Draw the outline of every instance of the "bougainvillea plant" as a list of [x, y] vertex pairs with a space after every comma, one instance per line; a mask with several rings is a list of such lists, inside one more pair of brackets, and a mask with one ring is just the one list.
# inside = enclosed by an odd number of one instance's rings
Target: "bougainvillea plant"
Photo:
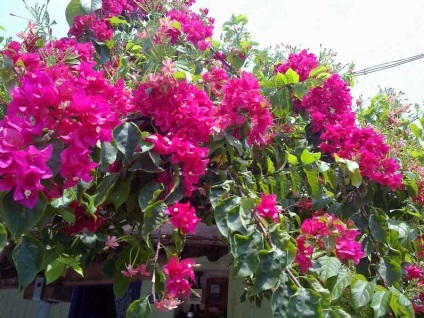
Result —
[[[366, 108], [360, 100], [353, 106], [349, 89], [353, 75], [341, 71], [329, 54], [316, 55], [307, 51], [260, 49], [247, 32], [245, 16], [233, 16], [224, 26], [220, 41], [212, 39], [214, 23], [206, 8], [196, 12], [191, 9], [192, 0], [100, 0], [92, 1], [72, 0], [65, 9], [70, 28], [67, 38], [54, 39], [46, 27], [46, 15], [39, 14], [17, 41], [7, 41], [1, 51], [1, 105], [6, 110], [0, 125], [0, 261], [7, 259], [16, 267], [21, 289], [27, 286], [43, 271], [49, 284], [72, 270], [82, 274], [95, 259], [103, 261], [105, 275], [114, 278], [116, 296], [123, 295], [132, 279], [152, 279], [152, 295], [137, 300], [127, 309], [130, 317], [149, 317], [151, 305], [163, 310], [175, 309], [189, 296], [195, 276], [195, 260], [181, 257], [186, 235], [195, 233], [200, 222], [217, 226], [233, 258], [230, 276], [246, 279], [245, 300], [259, 303], [265, 297], [271, 300], [274, 317], [412, 317], [424, 311], [423, 236], [424, 186], [422, 113], [419, 107], [410, 111], [393, 92], [381, 92]], [[161, 244], [161, 229], [166, 223], [173, 227], [173, 245]]]

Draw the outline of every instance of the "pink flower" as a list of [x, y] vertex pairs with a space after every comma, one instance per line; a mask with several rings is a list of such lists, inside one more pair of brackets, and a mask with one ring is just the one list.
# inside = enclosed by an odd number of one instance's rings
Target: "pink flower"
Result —
[[266, 144], [269, 136], [269, 130], [273, 122], [273, 118], [271, 114], [270, 104], [261, 93], [258, 81], [251, 73], [243, 72], [240, 78], [235, 78], [228, 80], [222, 89], [223, 93], [223, 98], [220, 107], [217, 108], [215, 112], [217, 128], [231, 132], [232, 135], [238, 137], [244, 127], [248, 127], [248, 144]]
[[[317, 216], [304, 220], [301, 226], [301, 234], [296, 240], [298, 243], [299, 263], [300, 265], [302, 261], [306, 261], [303, 250], [309, 251], [307, 255], [309, 258], [312, 254], [311, 250], [304, 245], [307, 240], [310, 248], [316, 248], [320, 250], [324, 250], [328, 253], [333, 253], [341, 260], [351, 260], [356, 264], [366, 255], [362, 250], [362, 245], [354, 239], [361, 234], [358, 230], [351, 228], [353, 222], [349, 221], [345, 223], [341, 220], [333, 215], [325, 214]], [[335, 246], [327, 243], [332, 241], [336, 241]]]
[[99, 227], [103, 226], [106, 222], [105, 218], [101, 215], [99, 209], [94, 215], [86, 213], [86, 208], [82, 205], [75, 201], [69, 204], [69, 207], [73, 209], [74, 214], [76, 220], [74, 224], [64, 223], [66, 224], [61, 230], [69, 236], [79, 233], [83, 233], [90, 232], [95, 233], [98, 231]]
[[110, 25], [106, 20], [95, 20], [90, 26], [90, 30], [92, 31], [94, 36], [97, 40], [101, 42], [105, 42], [111, 38], [112, 38], [113, 34], [113, 30]]
[[311, 70], [315, 68], [319, 65], [317, 58], [314, 54], [306, 52], [308, 50], [303, 50], [298, 53], [291, 53], [287, 61], [281, 64], [275, 66], [275, 72], [277, 72], [285, 74], [289, 68], [296, 72], [299, 76], [300, 81], [306, 80], [309, 76]]
[[177, 70], [176, 68], [177, 62], [172, 62], [174, 61], [170, 58], [166, 60], [163, 60], [162, 62], [163, 66], [161, 69], [161, 70], [165, 76], [169, 77], [173, 77], [172, 76]]
[[189, 279], [194, 280], [194, 270], [195, 261], [191, 259], [185, 259], [180, 261], [175, 257], [170, 259], [168, 264], [164, 266], [163, 271], [167, 276], [166, 284], [165, 285], [170, 294], [174, 297], [182, 296], [187, 297], [190, 293], [191, 288], [192, 284], [187, 280]]
[[304, 273], [308, 270], [308, 269], [312, 267], [312, 262], [311, 260], [313, 252], [313, 247], [311, 246], [307, 246], [306, 243], [306, 238], [305, 236], [301, 236], [296, 239], [297, 245], [297, 250], [296, 254], [295, 261], [299, 266], [303, 274]]
[[360, 259], [364, 257], [366, 255], [365, 254], [362, 250], [362, 246], [361, 244], [357, 242], [352, 240], [353, 241], [345, 240], [347, 239], [338, 238], [337, 241], [335, 248], [335, 252], [337, 257], [341, 260], [348, 259], [353, 260], [356, 265], [359, 263]]
[[256, 210], [257, 213], [261, 216], [265, 218], [270, 219], [277, 223], [278, 220], [278, 213], [282, 212], [281, 211], [281, 208], [276, 206], [276, 196], [275, 194], [271, 194], [267, 195], [263, 193], [261, 195], [261, 202], [257, 205]]
[[[144, 116], [148, 116], [153, 117], [155, 125], [163, 135], [170, 134], [195, 144], [208, 141], [213, 132], [215, 121], [213, 114], [214, 106], [205, 91], [201, 90], [194, 85], [189, 83], [185, 80], [179, 80], [166, 76], [160, 75], [150, 79], [147, 83], [140, 84], [134, 95], [133, 102], [135, 107], [134, 111], [139, 111]], [[173, 65], [168, 60], [167, 65], [166, 72], [171, 72], [169, 68]]]
[[188, 297], [190, 293], [192, 284], [190, 284], [188, 280], [183, 278], [176, 277], [174, 278], [168, 278], [165, 285], [170, 294], [177, 296], [179, 296]]
[[151, 276], [151, 273], [150, 272], [146, 270], [146, 265], [144, 264], [142, 265], [138, 265], [136, 269], [137, 269], [138, 273], [142, 276]]
[[421, 279], [423, 276], [423, 269], [415, 264], [411, 264], [411, 265], [405, 267], [405, 269], [407, 277], [408, 280], [417, 279]]
[[116, 236], [113, 236], [107, 235], [107, 238], [105, 243], [105, 247], [102, 249], [107, 250], [109, 248], [114, 249], [119, 246], [119, 242], [118, 244]]
[[186, 259], [179, 261], [177, 257], [172, 257], [167, 265], [164, 266], [163, 270], [165, 274], [171, 277], [188, 277], [194, 280], [194, 273], [193, 268], [194, 270], [195, 261], [192, 259]]
[[172, 216], [170, 221], [173, 226], [181, 230], [183, 234], [192, 233], [196, 233], [196, 226], [200, 223], [200, 219], [197, 217], [195, 209], [190, 205], [190, 201], [186, 203], [176, 203], [173, 205], [168, 207], [165, 211], [165, 213]]
[[148, 141], [154, 143], [154, 150], [161, 154], [171, 156], [171, 160], [172, 164], [182, 164], [182, 170], [181, 174], [183, 178], [182, 184], [183, 183], [185, 190], [184, 194], [186, 197], [190, 197], [195, 189], [200, 177], [205, 174], [206, 167], [208, 160], [206, 157], [208, 153], [208, 148], [195, 146], [194, 144], [188, 141], [183, 141], [182, 138], [174, 137], [172, 139], [158, 134], [149, 136]]
[[139, 271], [136, 268], [135, 270], [131, 264], [128, 264], [130, 265], [125, 264], [126, 270], [121, 271], [122, 274], [126, 277], [133, 277], [137, 275]]
[[175, 299], [172, 295], [168, 295], [165, 297], [160, 301], [155, 300], [154, 305], [155, 303], [156, 308], [157, 308], [162, 311], [174, 310], [175, 309], [182, 303], [179, 299]]
[[214, 19], [207, 17], [207, 11], [203, 11], [203, 16], [200, 16], [193, 12], [187, 12], [184, 10], [171, 9], [173, 10], [168, 11], [166, 15], [170, 20], [179, 22], [181, 27], [181, 32], [175, 28], [169, 28], [167, 31], [167, 36], [171, 38], [171, 43], [176, 43], [178, 39], [181, 34], [185, 34], [187, 40], [194, 44], [195, 46], [199, 46], [199, 43], [202, 42], [201, 47], [205, 49], [204, 41], [213, 35], [213, 27]]

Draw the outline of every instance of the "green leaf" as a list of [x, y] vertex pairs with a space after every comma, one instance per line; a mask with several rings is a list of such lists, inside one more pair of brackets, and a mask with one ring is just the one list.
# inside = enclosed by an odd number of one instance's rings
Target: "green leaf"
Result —
[[273, 314], [273, 318], [290, 318], [291, 316], [286, 314], [287, 308], [289, 303], [290, 297], [294, 295], [297, 289], [291, 281], [286, 274], [283, 274], [282, 280], [278, 288], [273, 292], [271, 302]]
[[332, 301], [338, 299], [342, 296], [343, 296], [345, 290], [348, 285], [349, 287], [352, 277], [352, 276], [349, 272], [345, 271], [340, 271], [337, 276], [330, 277], [327, 282], [328, 286], [331, 291], [331, 299]]
[[144, 153], [137, 159], [135, 163], [130, 166], [128, 170], [131, 171], [139, 171], [139, 170], [150, 173], [154, 173], [163, 172], [164, 170], [160, 165], [160, 155], [155, 152], [149, 151]]
[[92, 197], [94, 201], [94, 204], [96, 207], [102, 204], [108, 199], [109, 199], [109, 195], [111, 191], [119, 177], [119, 173], [116, 173], [109, 175], [100, 182], [97, 186], [94, 194]]
[[313, 198], [318, 198], [322, 196], [322, 185], [319, 179], [318, 174], [318, 173], [311, 168], [307, 167], [304, 167], [304, 171], [306, 175], [308, 182], [309, 185], [311, 189], [311, 193]]
[[242, 219], [240, 213], [240, 211], [241, 205], [240, 208], [234, 208], [229, 211], [228, 210], [227, 219], [227, 225], [231, 232], [236, 233], [234, 232], [238, 232], [244, 235], [247, 234], [246, 227], [246, 226]]
[[302, 101], [304, 96], [307, 92], [308, 91], [308, 87], [304, 84], [306, 83], [296, 83], [298, 84], [294, 84], [292, 88], [293, 94], [296, 98]]
[[382, 278], [386, 281], [388, 285], [399, 285], [401, 279], [402, 273], [401, 264], [394, 259], [393, 257], [389, 256], [384, 256], [382, 260], [380, 262], [378, 267], [378, 271]]
[[388, 311], [392, 294], [390, 291], [386, 291], [382, 290], [384, 291], [379, 291], [374, 294], [372, 299], [371, 306], [373, 308], [374, 312], [374, 318], [384, 317]]
[[326, 315], [324, 316], [327, 318], [351, 318], [352, 316], [342, 309], [337, 307], [337, 308], [332, 307], [331, 309], [325, 310]]
[[320, 303], [321, 297], [318, 293], [310, 289], [303, 288], [301, 287], [292, 297], [291, 295], [289, 302], [287, 310], [287, 317], [297, 317], [308, 318], [306, 317], [317, 318], [324, 317], [323, 311]]
[[333, 190], [337, 190], [338, 180], [337, 174], [334, 172], [335, 171], [330, 169], [323, 172], [324, 180], [330, 185]]
[[132, 174], [131, 176], [129, 176], [121, 177], [115, 185], [114, 189], [110, 195], [111, 200], [113, 203], [115, 207], [115, 209], [118, 209], [121, 205], [127, 201], [131, 188], [131, 182], [133, 178]]
[[267, 174], [273, 174], [275, 171], [275, 167], [273, 162], [267, 155], [266, 161], [267, 159]]
[[126, 314], [126, 318], [149, 318], [152, 312], [148, 298], [149, 297], [145, 297], [137, 300], [131, 303], [127, 310]]
[[321, 158], [321, 154], [320, 152], [316, 153], [310, 153], [308, 149], [304, 149], [301, 155], [301, 160], [304, 165], [310, 164], [315, 162]]
[[162, 201], [158, 201], [150, 205], [145, 209], [143, 214], [144, 216], [144, 223], [142, 227], [142, 234], [146, 241], [148, 240], [148, 235], [152, 232], [156, 230], [166, 221], [167, 217], [164, 212], [166, 208], [166, 204]]
[[398, 237], [400, 240], [401, 244], [405, 247], [415, 240], [416, 240], [419, 234], [419, 231], [417, 227], [412, 225], [405, 221], [401, 220], [395, 220], [389, 219], [388, 222], [388, 227], [390, 230], [394, 230], [398, 232]]
[[65, 13], [66, 19], [70, 27], [72, 26], [74, 18], [79, 15], [85, 15], [85, 13], [83, 9], [79, 0], [71, 0], [66, 8]]
[[118, 150], [112, 142], [104, 142], [102, 145], [101, 156], [100, 163], [102, 170], [103, 171], [107, 169], [108, 165], [114, 163], [117, 157]]
[[48, 264], [45, 272], [45, 276], [48, 284], [56, 280], [63, 274], [66, 269], [66, 265], [62, 262], [56, 259], [57, 260], [55, 260], [49, 264]]
[[357, 280], [351, 290], [351, 303], [354, 309], [358, 309], [366, 305], [372, 300], [374, 292], [375, 286], [375, 282], [370, 282], [361, 280]]
[[279, 255], [281, 255], [280, 262], [281, 271], [284, 271], [286, 267], [291, 265], [295, 258], [297, 249], [295, 243], [294, 239], [284, 230], [279, 227], [274, 226], [273, 228], [270, 228], [270, 232], [271, 240], [274, 242], [276, 250], [278, 251]]
[[349, 160], [346, 159], [346, 166], [348, 170], [351, 183], [353, 186], [358, 187], [362, 184], [362, 177], [360, 173], [359, 166], [356, 162]]
[[258, 245], [258, 241], [257, 237], [263, 238], [260, 234], [254, 231], [248, 235], [244, 236], [239, 234], [235, 234], [234, 239], [234, 243], [231, 249], [234, 256], [233, 277], [245, 277], [249, 276], [255, 272], [259, 264], [258, 250], [262, 247]]
[[403, 294], [397, 289], [391, 286], [388, 288], [391, 293], [392, 291], [392, 298], [390, 304], [390, 305], [396, 316], [400, 313], [404, 315], [404, 317], [414, 317], [415, 315], [413, 307], [411, 301]]
[[150, 182], [141, 189], [138, 195], [138, 202], [139, 206], [142, 211], [146, 209], [148, 205], [153, 203], [162, 192], [164, 188], [163, 184], [156, 182]]
[[142, 135], [140, 130], [137, 125], [132, 122], [125, 122], [119, 126], [113, 131], [113, 135], [117, 145], [118, 150], [124, 155], [128, 163], [132, 156], [134, 151], [142, 140]]
[[385, 216], [379, 215], [374, 215], [374, 214], [370, 216], [369, 225], [370, 231], [375, 240], [376, 240], [381, 243], [385, 243], [390, 240], [389, 239], [389, 231], [387, 225], [387, 220]]
[[281, 88], [287, 85], [288, 81], [285, 75], [281, 73], [277, 73], [274, 78], [274, 80], [273, 82], [275, 86], [273, 87]]
[[76, 200], [76, 197], [74, 192], [72, 188], [71, 188], [64, 190], [62, 194], [62, 197], [52, 200], [49, 205], [53, 207], [58, 209], [66, 207], [68, 207], [69, 203], [70, 203]]
[[412, 131], [417, 138], [420, 139], [423, 137], [422, 129], [415, 124], [416, 123], [411, 123], [409, 126]]
[[90, 15], [95, 11], [102, 8], [102, 0], [79, 0], [80, 3], [82, 8], [87, 15]]
[[299, 163], [298, 158], [294, 155], [287, 152], [286, 151], [287, 155], [287, 161], [292, 165], [297, 165]]
[[131, 26], [130, 25], [126, 20], [122, 19], [121, 19], [118, 17], [115, 16], [113, 17], [105, 19], [108, 20], [111, 25], [114, 26], [118, 26], [122, 24], [127, 26]]
[[31, 209], [20, 204], [13, 199], [13, 191], [8, 191], [2, 198], [0, 202], [0, 208], [3, 214], [5, 223], [7, 228], [14, 238], [18, 238], [18, 237], [32, 229], [38, 222], [42, 217], [46, 208], [47, 204], [47, 200], [43, 193], [40, 192], [38, 201], [35, 206]]
[[125, 295], [125, 294], [128, 289], [131, 279], [130, 277], [126, 277], [121, 274], [119, 274], [115, 279], [113, 285], [114, 294], [116, 298], [119, 298]]
[[7, 232], [4, 226], [0, 223], [0, 253], [2, 252], [5, 247], [7, 243]]
[[58, 209], [58, 215], [59, 215], [67, 222], [74, 224], [76, 220], [75, 216], [74, 211], [72, 208], [62, 208]]
[[314, 265], [314, 269], [313, 269], [317, 274], [320, 280], [325, 284], [329, 278], [338, 275], [339, 272], [341, 267], [341, 262], [335, 257], [323, 256], [318, 259]]
[[313, 69], [312, 69], [309, 75], [309, 78], [311, 78], [315, 77], [319, 75], [322, 75], [323, 73], [327, 73], [328, 69], [328, 67], [324, 65], [321, 65], [317, 67]]
[[28, 236], [23, 236], [18, 242], [14, 249], [12, 253], [12, 257], [18, 276], [20, 288], [25, 288], [34, 280], [36, 276], [42, 269], [41, 267], [43, 260], [45, 248], [43, 244], [38, 240], [32, 237]]
[[323, 287], [321, 282], [317, 279], [316, 278], [311, 276], [304, 277], [308, 282], [310, 286], [311, 289], [316, 292], [321, 296], [321, 305], [323, 308], [327, 308], [330, 306], [331, 300], [331, 296], [330, 292], [327, 288]]
[[261, 292], [272, 288], [277, 285], [281, 275], [282, 274], [280, 261], [286, 256], [279, 250], [277, 249], [272, 251], [264, 250], [260, 250], [258, 253], [260, 261], [255, 273], [255, 278], [251, 292], [251, 295], [255, 295]]
[[285, 74], [285, 75], [287, 79], [287, 84], [297, 84], [299, 81], [299, 76], [295, 71], [290, 68], [289, 68]]
[[280, 185], [279, 183], [280, 189], [280, 194], [282, 199], [286, 199], [288, 194], [289, 194], [290, 190], [289, 183], [287, 178], [284, 174], [280, 174], [279, 177]]
[[295, 169], [290, 169], [290, 175], [292, 183], [292, 190], [294, 194], [297, 194], [299, 192], [301, 184], [301, 177], [298, 171], [294, 170]]
[[219, 204], [215, 207], [214, 212], [215, 221], [222, 235], [223, 235], [228, 238], [229, 232], [230, 234], [230, 229], [228, 226], [228, 214], [230, 210], [235, 209], [239, 210], [238, 209], [241, 203], [241, 198], [237, 196], [232, 196], [224, 200], [219, 202]]

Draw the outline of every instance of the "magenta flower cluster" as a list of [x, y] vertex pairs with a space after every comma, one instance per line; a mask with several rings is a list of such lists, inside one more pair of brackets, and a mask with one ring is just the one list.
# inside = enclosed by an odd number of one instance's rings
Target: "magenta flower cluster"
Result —
[[167, 264], [163, 267], [163, 271], [167, 277], [165, 285], [170, 295], [174, 297], [182, 296], [184, 297], [188, 297], [192, 286], [189, 280], [190, 278], [193, 282], [195, 278], [194, 273], [194, 269], [195, 261], [192, 259], [184, 259], [180, 261], [176, 257], [172, 257]]
[[[362, 250], [362, 246], [354, 239], [362, 233], [353, 228], [353, 221], [350, 220], [345, 223], [333, 215], [325, 214], [321, 216], [315, 216], [310, 219], [306, 219], [301, 226], [301, 234], [296, 238], [297, 246], [297, 252], [295, 260], [304, 274], [312, 265], [312, 255], [315, 249], [323, 251], [327, 251], [327, 253], [333, 253], [341, 260], [352, 260], [356, 265], [366, 255]], [[326, 245], [326, 242], [331, 242], [333, 239], [336, 245], [333, 247]]]
[[173, 27], [167, 27], [166, 30], [161, 30], [171, 39], [171, 43], [176, 43], [179, 39], [181, 35], [185, 35], [185, 40], [190, 42], [204, 51], [204, 50], [212, 45], [205, 40], [213, 35], [213, 27], [214, 19], [207, 16], [207, 10], [202, 10], [202, 16], [192, 12], [187, 12], [187, 10], [183, 10], [171, 9], [166, 15], [169, 20], [180, 24], [180, 29]]
[[[14, 199], [27, 207], [33, 208], [39, 198], [39, 191], [43, 191], [49, 198], [61, 195], [61, 189], [71, 187], [82, 181], [88, 182], [92, 180], [91, 170], [97, 166], [90, 158], [91, 150], [98, 142], [112, 141], [112, 130], [120, 123], [119, 116], [126, 111], [126, 104], [129, 99], [122, 82], [113, 85], [103, 77], [103, 73], [93, 70], [93, 50], [69, 40], [62, 40], [47, 44], [47, 50], [58, 59], [50, 67], [45, 59], [46, 53], [20, 53], [14, 42], [2, 53], [17, 64], [17, 71], [21, 72], [20, 85], [11, 92], [12, 100], [8, 106], [6, 116], [0, 123], [0, 130], [3, 138], [0, 142], [0, 175], [0, 191], [8, 191], [14, 188]], [[59, 141], [64, 145], [54, 150], [59, 153], [55, 160], [60, 160], [60, 174], [64, 182], [53, 181], [54, 172], [47, 165], [53, 154], [52, 142]], [[64, 52], [75, 52], [82, 56], [79, 64], [66, 65]], [[22, 56], [28, 62], [22, 66], [19, 62]], [[48, 178], [49, 182], [40, 182]]]
[[[260, 87], [257, 78], [250, 73], [246, 72], [242, 72], [241, 77], [237, 78], [229, 79], [222, 88], [224, 96], [220, 105], [216, 110], [215, 115], [217, 119], [216, 124], [219, 129], [229, 131], [236, 137], [242, 137], [240, 127], [247, 124], [249, 128], [247, 139], [250, 144], [267, 144], [269, 137], [269, 129], [273, 122], [269, 103], [260, 92]], [[216, 80], [211, 83], [216, 84]]]
[[[321, 142], [320, 147], [323, 152], [334, 154], [346, 159], [357, 161], [362, 175], [381, 184], [394, 188], [401, 186], [402, 176], [399, 172], [399, 165], [395, 159], [388, 157], [389, 147], [384, 141], [384, 137], [369, 127], [359, 128], [355, 122], [355, 115], [352, 109], [352, 99], [348, 86], [338, 74], [333, 74], [322, 85], [311, 89], [298, 105], [298, 111], [308, 111], [313, 127], [313, 132], [320, 133]], [[309, 72], [319, 64], [316, 57], [303, 51], [298, 54], [291, 54], [288, 62], [277, 66], [276, 71], [282, 71], [291, 68], [300, 73], [300, 79], [304, 80], [309, 76]]]
[[205, 92], [199, 89], [195, 85], [187, 83], [187, 80], [178, 80], [159, 75], [150, 77], [148, 82], [140, 84], [138, 88], [135, 92], [133, 102], [135, 107], [133, 111], [138, 111], [140, 115], [152, 117], [155, 125], [163, 135], [170, 133], [171, 135], [196, 144], [209, 141], [214, 123], [213, 110], [214, 106]]
[[282, 209], [276, 205], [276, 195], [274, 194], [269, 194], [269, 195], [262, 193], [261, 195], [261, 199], [260, 203], [256, 206], [256, 213], [262, 217], [273, 221], [274, 222], [278, 222], [278, 215], [281, 211]]
[[191, 206], [190, 201], [186, 203], [176, 203], [170, 206], [165, 210], [165, 214], [171, 216], [170, 223], [176, 228], [180, 229], [183, 234], [191, 233], [195, 234], [197, 225], [200, 223], [200, 219], [197, 217], [195, 209]]
[[197, 146], [188, 141], [185, 141], [177, 137], [168, 138], [158, 134], [148, 136], [148, 140], [154, 144], [154, 150], [162, 155], [169, 156], [172, 164], [182, 165], [181, 175], [183, 178], [182, 182], [185, 191], [184, 193], [186, 197], [191, 197], [193, 191], [197, 189], [196, 186], [201, 176], [205, 174], [206, 166], [209, 160], [206, 158], [208, 153], [208, 148]]
[[277, 64], [274, 69], [275, 73], [279, 72], [280, 73], [285, 74], [290, 68], [298, 74], [300, 81], [304, 81], [309, 77], [311, 70], [319, 66], [318, 62], [315, 55], [306, 51], [308, 50], [303, 50], [298, 53], [290, 53], [288, 60], [281, 64]]

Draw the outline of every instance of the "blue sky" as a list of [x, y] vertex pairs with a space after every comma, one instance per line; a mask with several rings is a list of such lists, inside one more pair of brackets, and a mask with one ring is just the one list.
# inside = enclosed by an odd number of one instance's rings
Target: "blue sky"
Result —
[[[338, 53], [336, 59], [343, 63], [355, 62], [357, 71], [367, 67], [424, 53], [424, 1], [419, 0], [387, 1], [377, 0], [266, 0], [262, 1], [254, 0], [197, 0], [196, 7], [209, 8], [211, 16], [216, 18], [216, 31], [218, 35], [220, 27], [232, 14], [245, 13], [249, 20], [248, 27], [256, 41], [265, 46], [281, 43], [294, 45], [304, 48], [309, 48], [311, 52], [318, 53], [321, 45]], [[352, 90], [352, 94], [356, 97], [362, 94], [366, 97], [372, 96], [378, 91], [378, 87], [392, 87], [399, 91], [403, 91], [410, 102], [424, 103], [424, 59], [413, 62], [391, 69], [359, 77], [358, 82]], [[9, 13], [30, 17], [20, 0], [0, 0], [0, 25], [6, 28], [9, 36], [26, 27], [27, 22], [23, 19], [11, 17]], [[68, 27], [64, 15], [67, 0], [50, 0], [50, 16], [59, 23], [54, 28], [55, 36], [65, 36]], [[35, 4], [36, 0], [27, 0], [27, 4]]]

